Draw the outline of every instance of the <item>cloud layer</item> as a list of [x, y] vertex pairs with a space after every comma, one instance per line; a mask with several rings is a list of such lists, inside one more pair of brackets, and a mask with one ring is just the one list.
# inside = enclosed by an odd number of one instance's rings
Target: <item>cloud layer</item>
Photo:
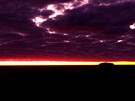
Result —
[[[1, 0], [0, 3], [0, 54], [1, 58], [30, 58], [28, 57], [34, 58], [57, 59], [68, 59], [97, 60], [113, 60], [134, 60], [135, 56], [134, 52], [135, 50], [135, 30], [130, 28], [130, 25], [133, 25], [135, 22], [135, 4], [134, 0], [80, 0], [79, 2], [76, 0], [37, 0], [39, 1], [31, 0], [12, 0], [12, 2], [8, 0]], [[37, 23], [39, 24], [37, 27]]]

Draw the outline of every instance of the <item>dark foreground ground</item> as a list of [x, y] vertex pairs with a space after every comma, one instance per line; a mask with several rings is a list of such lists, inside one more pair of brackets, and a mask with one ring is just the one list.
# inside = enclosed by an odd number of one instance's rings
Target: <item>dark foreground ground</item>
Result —
[[1, 66], [0, 69], [0, 80], [12, 80], [23, 81], [40, 80], [44, 81], [49, 80], [100, 80], [98, 81], [103, 80], [135, 80], [135, 66], [118, 66], [103, 64], [104, 65], [90, 66]]

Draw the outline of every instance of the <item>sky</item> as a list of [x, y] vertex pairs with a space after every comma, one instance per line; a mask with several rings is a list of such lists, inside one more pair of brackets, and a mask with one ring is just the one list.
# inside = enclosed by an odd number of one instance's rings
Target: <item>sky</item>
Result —
[[0, 0], [0, 60], [5, 59], [34, 59], [39, 60], [37, 59], [50, 60], [66, 60], [71, 61], [69, 60], [86, 61], [105, 61], [103, 60], [110, 61], [135, 61], [135, 0]]

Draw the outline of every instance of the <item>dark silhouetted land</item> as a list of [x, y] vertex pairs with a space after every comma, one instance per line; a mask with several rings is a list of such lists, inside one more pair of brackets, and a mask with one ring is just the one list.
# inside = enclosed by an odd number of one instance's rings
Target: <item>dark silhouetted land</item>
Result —
[[3, 79], [6, 80], [42, 80], [135, 80], [135, 67], [134, 65], [130, 66], [123, 66], [125, 65], [117, 66], [112, 64], [104, 63], [103, 64], [92, 66], [24, 66], [10, 66], [0, 67], [0, 79], [3, 80]]

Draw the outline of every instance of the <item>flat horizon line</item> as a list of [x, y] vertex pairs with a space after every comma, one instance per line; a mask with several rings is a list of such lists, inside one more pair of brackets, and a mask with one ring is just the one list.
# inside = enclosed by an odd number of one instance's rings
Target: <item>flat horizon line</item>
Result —
[[26, 66], [24, 65], [29, 66], [35, 66], [33, 65], [38, 66], [53, 66], [68, 65], [66, 66], [75, 65], [98, 65], [102, 63], [113, 63], [115, 65], [135, 65], [135, 61], [93, 61], [95, 62], [91, 61], [35, 61], [37, 60], [29, 61], [20, 61], [16, 60], [18, 61], [0, 61], [0, 66]]

